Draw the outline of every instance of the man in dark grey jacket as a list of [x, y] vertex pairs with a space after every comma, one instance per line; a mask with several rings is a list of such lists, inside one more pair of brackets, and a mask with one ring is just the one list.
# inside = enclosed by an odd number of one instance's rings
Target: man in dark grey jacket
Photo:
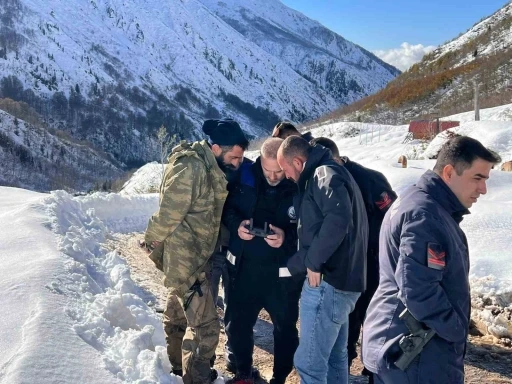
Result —
[[300, 305], [300, 343], [294, 358], [294, 363], [303, 384], [348, 383], [347, 341], [348, 329], [348, 317], [361, 293], [366, 289], [366, 257], [368, 238], [368, 222], [364, 203], [360, 190], [349, 172], [333, 160], [329, 150], [319, 145], [312, 148], [307, 141], [297, 136], [291, 136], [284, 141], [279, 150], [277, 159], [287, 178], [294, 180], [298, 185], [299, 193], [294, 202], [298, 220], [298, 252], [287, 262], [291, 275], [303, 277], [307, 272], [307, 277], [302, 290]]

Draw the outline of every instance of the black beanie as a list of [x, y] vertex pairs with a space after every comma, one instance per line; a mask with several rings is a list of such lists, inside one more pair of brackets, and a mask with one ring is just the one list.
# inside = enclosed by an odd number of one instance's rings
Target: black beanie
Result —
[[231, 119], [223, 119], [219, 120], [215, 119], [204, 120], [202, 128], [203, 132], [208, 135], [212, 144], [216, 144], [222, 146], [232, 146], [237, 145], [245, 149], [247, 149], [249, 143], [239, 124], [235, 121]]

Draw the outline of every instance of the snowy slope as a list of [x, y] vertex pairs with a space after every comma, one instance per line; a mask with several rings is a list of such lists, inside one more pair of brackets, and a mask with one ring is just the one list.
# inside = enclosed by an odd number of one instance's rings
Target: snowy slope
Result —
[[[332, 109], [342, 102], [349, 102], [383, 86], [397, 74], [396, 70], [360, 48], [346, 42], [346, 78], [343, 82], [332, 79], [332, 89], [302, 76], [281, 57], [260, 47], [242, 35], [218, 17], [199, 0], [162, 2], [152, 0], [127, 2], [119, 0], [72, 0], [11, 0], [7, 3], [19, 4], [21, 11], [11, 13], [11, 31], [16, 37], [7, 51], [7, 60], [0, 61], [0, 73], [16, 75], [26, 87], [49, 97], [58, 89], [68, 95], [70, 89], [78, 84], [83, 95], [101, 93], [106, 86], [115, 87], [122, 83], [121, 92], [116, 92], [121, 101], [117, 106], [126, 111], [145, 113], [155, 101], [159, 105], [162, 97], [174, 102], [176, 109], [173, 113], [183, 112], [195, 123], [203, 117], [208, 103], [222, 113], [235, 115], [248, 124], [243, 127], [254, 134], [270, 128], [250, 121], [240, 105], [226, 100], [221, 93], [230, 94], [255, 107], [261, 107], [280, 116], [295, 119], [315, 117]], [[285, 16], [293, 12], [276, 0], [253, 1], [253, 11], [266, 18], [265, 9], [271, 4]], [[140, 90], [139, 97], [148, 99], [146, 109], [134, 104], [128, 93], [133, 86]], [[184, 87], [195, 96], [185, 100], [173, 100]], [[316, 59], [318, 65], [329, 66], [324, 57]], [[310, 20], [301, 15], [299, 21], [311, 24]], [[280, 19], [281, 14], [275, 14], [274, 18]], [[345, 98], [338, 93], [347, 93]], [[342, 56], [338, 48], [337, 57]]]
[[[508, 3], [492, 15], [483, 19], [458, 37], [442, 45], [431, 53], [426, 63], [433, 62], [452, 52], [460, 50], [472, 43], [472, 50], [459, 60], [456, 66], [470, 62], [474, 59], [473, 54], [475, 49], [477, 49], [479, 57], [493, 54], [508, 47], [512, 41], [512, 36], [510, 27], [510, 23], [504, 28], [497, 28], [512, 18], [512, 4]], [[485, 34], [491, 34], [490, 38], [485, 37], [485, 44], [479, 44], [478, 39], [484, 37]]]
[[364, 121], [394, 124], [403, 124], [413, 120], [444, 116], [473, 109], [475, 84], [478, 85], [480, 105], [488, 107], [511, 103], [512, 91], [510, 74], [512, 69], [512, 2], [507, 3], [492, 15], [484, 18], [468, 30], [452, 40], [441, 45], [433, 51], [425, 55], [421, 60], [388, 84], [384, 89], [347, 107], [343, 107], [326, 116], [336, 116], [338, 120], [354, 121], [360, 118]]
[[[0, 384], [43, 383], [144, 383], [181, 384], [181, 379], [169, 374], [171, 368], [167, 356], [161, 319], [151, 307], [154, 302], [148, 301], [148, 293], [135, 285], [126, 262], [115, 252], [108, 252], [101, 246], [111, 233], [127, 233], [144, 231], [149, 216], [158, 208], [158, 194], [132, 196], [98, 193], [83, 197], [74, 197], [62, 191], [40, 194], [20, 189], [0, 187], [0, 229], [6, 237], [0, 245], [0, 287], [3, 293], [0, 304], [3, 309], [0, 330]], [[224, 382], [221, 377], [216, 383]]]
[[[480, 112], [480, 121], [512, 121], [512, 104], [505, 104], [497, 107], [481, 109]], [[475, 114], [473, 110], [469, 112], [465, 112], [452, 115], [441, 118], [441, 120], [446, 120], [459, 121], [463, 123], [469, 122], [473, 122], [475, 119]]]
[[80, 190], [93, 188], [95, 182], [112, 178], [121, 174], [120, 164], [112, 158], [88, 145], [71, 140], [67, 137], [61, 136], [18, 119], [0, 110], [0, 161], [2, 165], [0, 171], [0, 185], [8, 185], [40, 191], [48, 191], [54, 189], [65, 189]]
[[1, 188], [0, 208], [1, 214], [0, 225], [1, 231], [5, 238], [0, 245], [1, 263], [0, 285], [2, 292], [0, 303], [2, 309], [0, 347], [0, 383], [62, 383], [81, 382], [114, 383], [119, 382], [108, 371], [90, 368], [103, 365], [100, 354], [88, 344], [84, 342], [72, 328], [75, 322], [63, 311], [69, 304], [72, 293], [65, 294], [61, 289], [52, 287], [52, 281], [58, 282], [65, 278], [70, 287], [73, 287], [73, 277], [78, 284], [84, 275], [78, 268], [75, 275], [67, 272], [63, 255], [59, 251], [56, 236], [46, 227], [49, 225], [48, 206], [43, 202], [48, 196], [18, 189]]
[[124, 184], [120, 193], [129, 195], [133, 194], [154, 193], [159, 191], [161, 181], [163, 173], [163, 169], [161, 164], [156, 162], [151, 162], [138, 169], [126, 183]]
[[[472, 122], [462, 123], [460, 127], [450, 129], [451, 132], [462, 135], [469, 136], [478, 140], [487, 147], [492, 149], [501, 155], [503, 162], [512, 160], [512, 121], [482, 121], [476, 122]], [[437, 154], [447, 137], [445, 133], [441, 133], [431, 142], [423, 155], [426, 158], [432, 158]]]
[[300, 13], [285, 6], [282, 2], [273, 0], [251, 0], [242, 2], [238, 0], [221, 1], [215, 0], [200, 0], [205, 5], [236, 30], [267, 52], [279, 58], [304, 77], [317, 84], [343, 105], [361, 98], [362, 94], [366, 95], [374, 93], [400, 73], [397, 69], [386, 64], [369, 52], [354, 44]]

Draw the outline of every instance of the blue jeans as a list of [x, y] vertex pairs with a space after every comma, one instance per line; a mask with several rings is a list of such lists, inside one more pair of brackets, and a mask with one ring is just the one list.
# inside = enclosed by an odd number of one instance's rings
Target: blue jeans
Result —
[[354, 308], [360, 293], [343, 291], [336, 289], [322, 280], [319, 287], [311, 288], [306, 277], [302, 292], [300, 302], [300, 342], [294, 357], [294, 363], [301, 379], [301, 384], [348, 384], [348, 357], [347, 348], [349, 315]]

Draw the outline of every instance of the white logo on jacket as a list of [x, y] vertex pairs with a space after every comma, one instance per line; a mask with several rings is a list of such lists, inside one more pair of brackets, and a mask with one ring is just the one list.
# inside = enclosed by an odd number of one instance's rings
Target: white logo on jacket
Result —
[[296, 220], [296, 215], [295, 211], [294, 206], [290, 206], [288, 209], [287, 213], [290, 219], [295, 220]]

